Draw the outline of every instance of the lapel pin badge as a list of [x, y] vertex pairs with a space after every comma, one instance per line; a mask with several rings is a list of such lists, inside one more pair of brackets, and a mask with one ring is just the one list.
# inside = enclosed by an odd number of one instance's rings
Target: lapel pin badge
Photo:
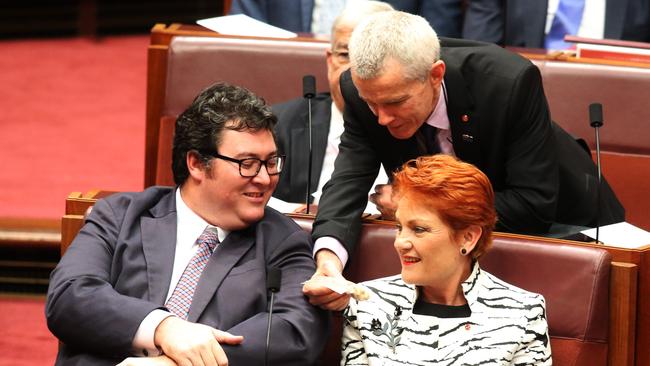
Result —
[[469, 122], [469, 115], [467, 114], [463, 114], [461, 117], [462, 122]]

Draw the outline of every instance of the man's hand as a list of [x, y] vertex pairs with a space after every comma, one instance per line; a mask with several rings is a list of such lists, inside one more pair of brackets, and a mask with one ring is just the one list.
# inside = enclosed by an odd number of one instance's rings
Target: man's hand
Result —
[[388, 184], [379, 184], [375, 186], [375, 192], [369, 196], [369, 201], [373, 203], [381, 213], [381, 219], [386, 220], [395, 220], [395, 212], [397, 208], [397, 202], [394, 201], [392, 197], [392, 185]]
[[317, 269], [312, 277], [303, 287], [303, 293], [308, 296], [311, 304], [315, 305], [327, 310], [342, 310], [348, 305], [350, 298], [350, 294], [340, 294], [332, 290], [321, 283], [320, 279], [327, 277], [338, 277], [343, 279], [342, 272], [343, 266], [339, 258], [331, 250], [323, 249], [318, 251], [316, 255]]
[[206, 325], [188, 322], [177, 317], [171, 316], [163, 320], [156, 329], [154, 335], [154, 343], [162, 349], [163, 353], [180, 366], [221, 366], [228, 365], [228, 358], [219, 343], [234, 345], [239, 344], [243, 341], [243, 336], [235, 336], [226, 332], [215, 329]]
[[127, 358], [116, 366], [178, 366], [172, 359], [168, 357], [163, 355], [164, 356], [150, 357], [131, 357]]

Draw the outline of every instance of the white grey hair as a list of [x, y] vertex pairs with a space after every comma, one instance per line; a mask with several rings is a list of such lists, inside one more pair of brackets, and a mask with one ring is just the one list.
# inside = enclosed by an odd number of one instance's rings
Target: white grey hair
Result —
[[428, 77], [433, 63], [440, 59], [440, 43], [436, 33], [425, 19], [419, 16], [399, 11], [389, 11], [372, 15], [360, 23], [353, 32], [349, 43], [351, 66], [353, 72], [361, 79], [370, 79], [380, 76], [384, 71], [384, 63], [390, 59], [397, 61], [404, 67], [405, 77], [409, 80], [424, 80]]
[[380, 1], [368, 0], [366, 1], [349, 1], [345, 7], [335, 19], [332, 26], [331, 32], [332, 36], [340, 26], [349, 26], [353, 28], [365, 17], [371, 15], [381, 12], [395, 10], [390, 4]]

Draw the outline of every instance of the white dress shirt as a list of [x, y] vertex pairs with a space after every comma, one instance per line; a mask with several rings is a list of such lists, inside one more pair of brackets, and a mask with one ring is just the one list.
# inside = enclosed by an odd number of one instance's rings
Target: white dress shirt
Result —
[[[344, 122], [342, 114], [338, 109], [334, 103], [331, 103], [331, 111], [330, 126], [327, 139], [327, 144], [317, 190], [312, 194], [314, 198], [314, 203], [318, 204], [324, 186], [330, 179], [334, 171], [334, 164], [339, 152], [339, 146], [342, 135], [344, 131]], [[383, 168], [380, 168], [379, 172], [370, 190], [369, 194], [374, 192], [374, 187], [379, 184], [387, 184], [388, 178]], [[373, 203], [368, 202], [365, 212], [369, 213], [378, 214], [379, 212]]]
[[[216, 227], [212, 226], [194, 212], [186, 205], [181, 196], [180, 188], [176, 188], [176, 194], [177, 229], [175, 255], [171, 279], [169, 289], [165, 299], [165, 303], [169, 299], [189, 262], [198, 250], [199, 246], [197, 240], [206, 228], [210, 226], [217, 232], [220, 243], [225, 239], [229, 232]], [[161, 309], [153, 311], [144, 318], [139, 327], [134, 337], [133, 342], [134, 354], [142, 356], [156, 356], [161, 354], [154, 344], [154, 334], [157, 327], [164, 319], [170, 316], [175, 316], [172, 313]]]

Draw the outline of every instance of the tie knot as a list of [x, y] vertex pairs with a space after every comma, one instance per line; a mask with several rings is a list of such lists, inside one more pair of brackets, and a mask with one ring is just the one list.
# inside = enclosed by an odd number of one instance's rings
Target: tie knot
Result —
[[219, 242], [218, 235], [216, 229], [209, 227], [207, 227], [200, 236], [197, 241], [200, 247], [206, 246], [209, 250], [211, 254], [214, 250], [214, 249]]

